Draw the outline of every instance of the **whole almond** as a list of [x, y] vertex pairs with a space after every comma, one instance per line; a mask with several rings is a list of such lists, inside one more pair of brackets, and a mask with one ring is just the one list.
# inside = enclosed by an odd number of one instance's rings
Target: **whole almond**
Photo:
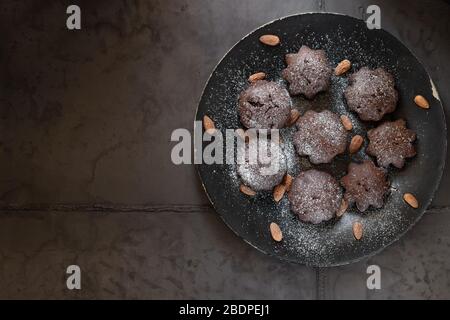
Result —
[[339, 63], [335, 69], [335, 75], [338, 76], [339, 76], [347, 72], [351, 67], [351, 63], [349, 60], [345, 59]]
[[288, 127], [294, 125], [296, 123], [300, 116], [300, 112], [296, 109], [291, 109], [290, 116], [288, 120], [287, 125]]
[[412, 207], [416, 209], [420, 206], [419, 205], [418, 201], [414, 195], [410, 193], [405, 193], [403, 197], [404, 201], [407, 203]]
[[272, 237], [275, 241], [280, 242], [282, 239], [283, 238], [281, 229], [280, 228], [276, 223], [272, 222], [270, 225], [270, 230]]
[[280, 42], [280, 40], [278, 36], [274, 35], [264, 35], [259, 38], [260, 42], [266, 45], [273, 46], [277, 46]]
[[206, 114], [203, 118], [203, 123], [205, 131], [214, 132], [216, 128], [215, 127], [214, 121], [208, 116]]
[[274, 188], [273, 195], [275, 202], [279, 202], [282, 198], [284, 195], [286, 190], [286, 186], [283, 184], [279, 184]]
[[352, 154], [357, 152], [361, 147], [364, 140], [362, 136], [358, 135], [355, 135], [352, 139], [349, 146], [349, 152], [352, 153]]
[[418, 106], [424, 109], [429, 109], [429, 104], [427, 100], [422, 96], [421, 95], [417, 95], [414, 99], [414, 101], [416, 104]]
[[363, 227], [361, 223], [359, 222], [354, 222], [352, 227], [354, 236], [356, 240], [360, 240], [362, 238], [363, 232]]
[[340, 206], [336, 214], [337, 217], [341, 217], [346, 211], [348, 208], [348, 204], [346, 200], [344, 199], [343, 198]]
[[267, 75], [263, 72], [257, 72], [259, 73], [252, 74], [248, 79], [249, 82], [254, 82], [259, 80], [263, 80], [266, 76]]
[[285, 185], [286, 189], [286, 192], [289, 192], [291, 188], [293, 180], [293, 177], [287, 173], [286, 174], [283, 179], [283, 182], [281, 182]]
[[243, 184], [241, 184], [240, 187], [240, 191], [245, 194], [249, 196], [253, 196], [256, 195], [256, 192], [254, 191], [249, 187]]
[[340, 118], [342, 123], [344, 127], [347, 131], [351, 131], [353, 127], [352, 123], [349, 117], [345, 115], [341, 115]]

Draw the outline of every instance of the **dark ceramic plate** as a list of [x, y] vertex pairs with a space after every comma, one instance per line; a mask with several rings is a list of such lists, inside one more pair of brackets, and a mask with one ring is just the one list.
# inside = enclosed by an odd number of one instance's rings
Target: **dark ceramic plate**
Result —
[[[348, 59], [353, 62], [352, 73], [363, 66], [385, 68], [394, 75], [399, 93], [399, 101], [396, 111], [384, 118], [389, 120], [402, 118], [407, 120], [407, 125], [417, 133], [417, 156], [407, 162], [402, 170], [389, 168], [388, 175], [392, 186], [383, 209], [372, 209], [362, 214], [353, 207], [341, 218], [317, 225], [302, 223], [290, 211], [286, 195], [277, 205], [268, 191], [251, 198], [239, 192], [239, 182], [234, 165], [218, 164], [212, 165], [200, 164], [197, 168], [204, 187], [215, 209], [230, 228], [247, 242], [262, 252], [290, 261], [313, 266], [332, 266], [350, 263], [374, 254], [397, 240], [418, 221], [430, 203], [439, 184], [445, 163], [446, 147], [446, 129], [443, 109], [431, 79], [422, 65], [402, 43], [384, 30], [369, 30], [363, 21], [343, 15], [318, 13], [312, 13], [287, 17], [264, 25], [244, 38], [231, 49], [216, 67], [206, 86], [197, 111], [196, 119], [201, 120], [204, 115], [209, 115], [220, 130], [241, 127], [237, 112], [237, 98], [240, 92], [246, 88], [248, 75], [258, 71], [264, 71], [269, 79], [284, 84], [280, 74], [285, 65], [284, 58], [285, 54], [298, 51], [301, 45], [307, 45], [315, 49], [325, 49], [331, 64], [335, 65], [343, 59]], [[327, 108], [339, 114], [348, 114], [355, 126], [353, 133], [365, 136], [368, 129], [372, 128], [375, 124], [362, 122], [348, 109], [342, 95], [347, 83], [347, 77], [333, 77], [329, 92], [320, 94], [312, 101], [294, 97], [294, 106], [302, 112], [309, 109], [320, 110]], [[295, 176], [299, 171], [314, 167], [329, 172], [339, 179], [343, 176], [350, 161], [360, 161], [370, 157], [365, 154], [365, 147], [351, 158], [347, 155], [338, 156], [330, 165], [312, 166], [307, 159], [296, 157], [291, 139], [294, 128], [282, 130], [289, 160], [289, 172]], [[281, 45], [274, 47], [265, 46], [257, 40], [263, 34], [277, 34], [281, 39]], [[268, 228], [271, 222], [279, 223], [285, 238], [279, 244], [273, 241]], [[413, 209], [403, 202], [402, 196], [406, 191], [415, 194], [420, 202], [419, 209]], [[360, 220], [364, 226], [364, 237], [359, 241], [355, 240], [352, 231], [352, 222]], [[430, 110], [423, 110], [414, 105], [413, 99], [416, 94], [421, 94], [427, 98], [430, 104]]]

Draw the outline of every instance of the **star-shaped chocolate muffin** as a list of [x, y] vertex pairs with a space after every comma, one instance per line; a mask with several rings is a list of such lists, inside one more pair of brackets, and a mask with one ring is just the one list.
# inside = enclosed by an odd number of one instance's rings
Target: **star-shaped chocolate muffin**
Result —
[[285, 88], [274, 82], [264, 80], [260, 80], [253, 83], [239, 95], [239, 107], [238, 111], [241, 122], [246, 128], [271, 129], [283, 128], [289, 118], [291, 109], [291, 99], [288, 92]]
[[347, 174], [341, 179], [341, 183], [345, 189], [344, 199], [350, 204], [356, 203], [357, 209], [363, 212], [371, 206], [377, 208], [381, 208], [384, 203], [384, 198], [389, 189], [389, 183], [386, 177], [386, 174], [384, 170], [378, 167], [370, 160], [367, 160], [360, 164], [354, 163], [349, 163]]
[[300, 173], [293, 182], [289, 195], [289, 199], [292, 211], [297, 214], [300, 220], [317, 224], [323, 221], [327, 221], [333, 218], [341, 205], [342, 197], [342, 191], [339, 184], [333, 176], [325, 172], [312, 169]]
[[[265, 142], [261, 140], [256, 143], [246, 143], [240, 147], [246, 149], [240, 149], [244, 158], [239, 158], [237, 165], [237, 172], [243, 183], [254, 191], [271, 190], [277, 185], [281, 183], [286, 172], [287, 168], [286, 156], [282, 145], [273, 141], [269, 140]], [[265, 152], [265, 158], [262, 153], [262, 152]]]
[[398, 168], [402, 168], [405, 163], [405, 159], [416, 155], [416, 151], [413, 144], [416, 138], [416, 133], [407, 128], [405, 120], [401, 119], [392, 122], [385, 122], [376, 128], [372, 129], [368, 131], [369, 144], [366, 150], [368, 154], [376, 157], [378, 165], [383, 167], [387, 167], [391, 164]]
[[287, 68], [282, 71], [282, 75], [285, 80], [289, 82], [289, 92], [293, 95], [297, 95], [302, 94], [309, 99], [312, 99], [319, 92], [327, 90], [329, 86], [332, 73], [329, 62], [327, 58], [324, 50], [313, 50], [306, 46], [302, 46], [297, 54], [287, 54], [286, 57]]
[[294, 134], [293, 139], [294, 144], [299, 155], [304, 156], [309, 156], [310, 162], [314, 164], [327, 163], [331, 162], [333, 158], [337, 155], [345, 152], [347, 144], [347, 133], [340, 120], [339, 116], [328, 110], [318, 113], [309, 109], [297, 122], [297, 127], [298, 131]]
[[361, 120], [368, 121], [380, 121], [385, 114], [394, 112], [398, 99], [398, 93], [395, 87], [394, 77], [388, 72], [382, 68], [372, 70], [366, 67], [364, 67], [349, 77], [350, 84], [345, 90], [344, 95], [349, 108], [357, 113]]

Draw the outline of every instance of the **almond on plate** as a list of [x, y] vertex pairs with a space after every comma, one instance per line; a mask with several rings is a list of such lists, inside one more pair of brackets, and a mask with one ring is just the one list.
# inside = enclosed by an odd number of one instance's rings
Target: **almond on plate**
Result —
[[422, 96], [421, 95], [417, 95], [414, 99], [414, 101], [416, 104], [418, 106], [424, 109], [429, 109], [429, 104], [427, 100]]
[[291, 109], [290, 114], [290, 116], [287, 122], [287, 125], [288, 127], [294, 125], [296, 123], [300, 116], [300, 112], [296, 109]]
[[354, 222], [352, 227], [354, 236], [356, 240], [360, 240], [362, 238], [363, 232], [363, 227], [361, 223], [359, 222]]
[[419, 207], [419, 203], [415, 196], [413, 194], [409, 193], [405, 193], [403, 197], [404, 201], [407, 203], [413, 208], [417, 209]]
[[340, 217], [347, 211], [348, 207], [348, 202], [344, 199], [343, 198], [340, 206], [336, 214], [337, 217]]
[[342, 123], [344, 127], [347, 131], [351, 131], [353, 127], [352, 123], [349, 117], [345, 115], [341, 115], [340, 118]]
[[286, 190], [286, 186], [283, 184], [279, 184], [274, 188], [273, 195], [275, 202], [279, 202], [282, 198], [284, 195]]
[[279, 44], [280, 42], [279, 36], [273, 35], [267, 34], [269, 35], [264, 35], [259, 38], [260, 42], [266, 45], [273, 46], [275, 46]]
[[283, 179], [283, 182], [281, 182], [285, 185], [286, 189], [286, 192], [289, 192], [291, 188], [293, 180], [293, 177], [287, 173], [286, 174]]
[[352, 153], [352, 154], [357, 152], [361, 147], [363, 143], [364, 139], [363, 137], [359, 135], [355, 135], [352, 139], [349, 146], [349, 152]]
[[338, 76], [339, 76], [347, 72], [351, 67], [351, 63], [349, 60], [345, 59], [338, 64], [335, 69], [335, 75]]
[[255, 73], [250, 76], [249, 75], [248, 81], [250, 82], [254, 82], [259, 80], [263, 80], [266, 76], [267, 75], [263, 72], [259, 72]]
[[280, 228], [276, 223], [272, 222], [270, 225], [270, 230], [272, 237], [275, 241], [280, 242], [282, 239], [283, 238], [281, 229]]
[[253, 196], [256, 195], [256, 192], [249, 187], [243, 184], [241, 184], [240, 187], [240, 191], [245, 194], [249, 196]]
[[209, 116], [205, 115], [203, 118], [203, 123], [205, 131], [214, 131], [216, 129], [215, 126], [214, 122]]

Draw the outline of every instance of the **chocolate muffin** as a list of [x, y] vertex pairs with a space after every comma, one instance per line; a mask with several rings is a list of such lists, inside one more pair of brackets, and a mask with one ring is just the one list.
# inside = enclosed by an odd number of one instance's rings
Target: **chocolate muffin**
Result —
[[[258, 154], [258, 146], [261, 142], [251, 143], [245, 143], [242, 148], [245, 148], [245, 152], [241, 149], [241, 154], [246, 156], [242, 160], [238, 157], [237, 161], [237, 172], [241, 179], [243, 184], [249, 187], [254, 191], [271, 190], [277, 185], [281, 183], [287, 170], [287, 162], [283, 147], [280, 143], [276, 143], [270, 140], [267, 140], [267, 149], [262, 151], [260, 149]], [[267, 155], [267, 160], [263, 155]]]
[[282, 75], [285, 80], [289, 82], [289, 92], [293, 95], [297, 95], [302, 94], [309, 99], [312, 99], [319, 92], [327, 90], [329, 86], [332, 73], [332, 70], [324, 50], [313, 50], [306, 46], [302, 46], [297, 54], [287, 54], [286, 57], [287, 68], [282, 71]]
[[368, 154], [376, 157], [378, 165], [383, 167], [387, 167], [391, 164], [398, 168], [402, 168], [405, 163], [405, 159], [415, 156], [416, 152], [413, 143], [416, 138], [416, 134], [411, 130], [407, 128], [405, 120], [401, 119], [392, 122], [385, 122], [377, 127], [368, 131], [369, 144], [366, 150]]
[[384, 203], [384, 198], [389, 188], [389, 183], [387, 180], [385, 171], [383, 169], [379, 168], [370, 160], [365, 160], [362, 164], [353, 163], [349, 163], [347, 175], [340, 180], [345, 189], [344, 199], [350, 204], [356, 203], [357, 209], [363, 212], [371, 206], [377, 208], [381, 208]]
[[263, 80], [260, 80], [253, 83], [244, 91], [239, 95], [239, 109], [240, 121], [246, 128], [267, 129], [275, 129], [284, 127], [290, 115], [291, 105], [292, 103], [288, 91], [277, 83]]
[[297, 122], [297, 127], [298, 131], [294, 134], [293, 139], [294, 144], [299, 155], [304, 156], [309, 156], [310, 162], [314, 164], [329, 163], [337, 155], [345, 152], [347, 144], [347, 133], [340, 120], [339, 116], [328, 110], [318, 113], [309, 109]]
[[385, 114], [394, 112], [398, 99], [398, 91], [394, 88], [395, 83], [392, 75], [382, 68], [372, 70], [366, 67], [364, 67], [349, 77], [350, 84], [343, 93], [349, 108], [357, 113], [362, 121], [380, 121]]
[[305, 222], [310, 222], [315, 224], [332, 219], [336, 214], [342, 202], [342, 191], [338, 183], [333, 176], [325, 172], [312, 169], [301, 173], [295, 178], [288, 196], [290, 202], [291, 210], [298, 215], [299, 219]]

